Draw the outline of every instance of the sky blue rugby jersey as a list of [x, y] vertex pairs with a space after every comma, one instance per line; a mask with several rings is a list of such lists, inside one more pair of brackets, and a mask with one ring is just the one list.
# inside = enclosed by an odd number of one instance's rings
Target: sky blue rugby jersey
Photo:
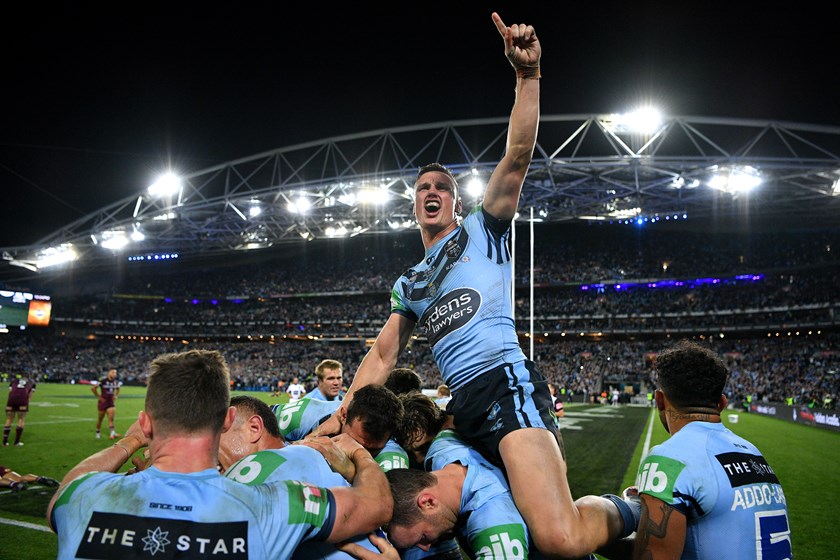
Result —
[[442, 430], [432, 443], [426, 457], [426, 471], [439, 470], [451, 463], [459, 463], [467, 467], [467, 474], [462, 488], [459, 519], [456, 529], [463, 543], [467, 543], [477, 559], [500, 560], [518, 558], [543, 559], [533, 546], [525, 523], [514, 503], [509, 487], [501, 470], [488, 462], [483, 456], [468, 445], [453, 430]]
[[[265, 450], [246, 456], [232, 465], [225, 474], [227, 478], [249, 485], [258, 485], [283, 480], [299, 480], [322, 488], [347, 487], [351, 484], [332, 469], [320, 452], [304, 445], [291, 445], [278, 449]], [[325, 560], [350, 560], [352, 556], [336, 549], [332, 544], [318, 541], [307, 541], [300, 544], [294, 552], [293, 559], [308, 560], [318, 559]], [[372, 551], [379, 551], [370, 541], [365, 534], [350, 540]]]
[[722, 424], [696, 421], [688, 424], [663, 443], [653, 448], [641, 464], [636, 481], [639, 491], [664, 501], [686, 515], [687, 525], [686, 541], [682, 559], [705, 559], [736, 558], [740, 560], [760, 558], [764, 560], [792, 558], [790, 533], [785, 496], [776, 474], [755, 446], [732, 432]]
[[150, 468], [135, 474], [96, 472], [81, 476], [63, 489], [55, 505], [51, 520], [59, 538], [58, 558], [148, 558], [164, 559], [177, 557], [242, 559], [257, 558], [289, 558], [299, 543], [309, 539], [323, 539], [332, 531], [334, 510], [331, 494], [325, 489], [289, 481], [255, 487], [239, 484], [222, 477], [215, 468], [193, 473], [172, 473]]
[[483, 372], [505, 363], [515, 363], [526, 359], [519, 344], [512, 313], [511, 295], [512, 277], [511, 257], [507, 244], [510, 223], [497, 221], [477, 206], [452, 233], [427, 250], [424, 260], [404, 273], [393, 286], [391, 298], [391, 312], [401, 314], [417, 323], [418, 328], [426, 335], [444, 382], [454, 391]]

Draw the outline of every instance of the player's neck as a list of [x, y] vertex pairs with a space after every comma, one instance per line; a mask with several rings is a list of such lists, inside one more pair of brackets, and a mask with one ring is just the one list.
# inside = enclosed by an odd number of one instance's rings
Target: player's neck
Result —
[[437, 226], [429, 226], [421, 227], [421, 236], [425, 251], [427, 250], [439, 241], [447, 236], [458, 227], [458, 220], [454, 219], [451, 223], [441, 229]]
[[216, 468], [218, 464], [218, 454], [219, 436], [205, 435], [207, 436], [174, 436], [165, 438], [158, 442], [154, 441], [150, 442], [150, 453], [152, 460], [152, 465], [160, 470], [169, 472], [186, 473], [198, 472], [210, 468]]
[[698, 422], [721, 423], [720, 411], [710, 407], [688, 407], [680, 409], [674, 408], [669, 408], [666, 412], [669, 430], [672, 435], [679, 431], [683, 427], [688, 424], [694, 422]]

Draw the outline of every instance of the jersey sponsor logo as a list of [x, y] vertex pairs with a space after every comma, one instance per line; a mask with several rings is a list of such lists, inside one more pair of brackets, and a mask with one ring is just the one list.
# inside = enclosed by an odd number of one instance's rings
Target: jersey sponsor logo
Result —
[[296, 481], [284, 481], [287, 487], [289, 499], [288, 510], [289, 523], [294, 524], [308, 524], [319, 528], [323, 525], [326, 514], [328, 499], [328, 494], [325, 489]]
[[129, 515], [112, 513], [94, 512], [89, 520], [76, 553], [77, 557], [96, 559], [127, 558], [148, 558], [163, 559], [188, 557], [194, 558], [248, 559], [247, 521], [211, 523]]
[[503, 560], [524, 559], [528, 557], [527, 537], [525, 533], [524, 525], [513, 523], [495, 526], [477, 533], [470, 543], [477, 559], [484, 559]]
[[384, 452], [377, 455], [376, 460], [383, 472], [387, 472], [394, 469], [405, 468], [409, 468], [407, 457], [397, 452]]
[[293, 430], [299, 427], [303, 411], [311, 400], [300, 400], [282, 406], [274, 413], [278, 421], [279, 427], [284, 436]]
[[288, 460], [276, 453], [270, 452], [265, 452], [246, 456], [231, 466], [225, 474], [226, 477], [241, 483], [249, 485], [258, 485], [264, 483], [269, 476]]
[[639, 471], [636, 482], [640, 492], [650, 495], [670, 504], [674, 502], [673, 490], [676, 480], [686, 465], [679, 461], [666, 457], [651, 455], [646, 458]]
[[477, 313], [481, 305], [481, 294], [472, 288], [459, 288], [446, 294], [433, 306], [429, 308], [421, 319], [421, 323], [427, 337], [431, 348], [444, 337], [468, 324]]
[[737, 452], [732, 452], [715, 455], [728, 478], [733, 488], [754, 484], [768, 483], [779, 484], [778, 478], [763, 456]]

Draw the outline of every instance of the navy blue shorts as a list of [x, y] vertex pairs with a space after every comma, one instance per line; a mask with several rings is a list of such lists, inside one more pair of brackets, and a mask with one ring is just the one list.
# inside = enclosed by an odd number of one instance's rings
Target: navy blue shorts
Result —
[[499, 443], [507, 434], [519, 429], [536, 427], [549, 430], [557, 436], [553, 415], [553, 405], [547, 382], [531, 361], [526, 360], [515, 364], [506, 364], [483, 373], [466, 385], [454, 391], [446, 409], [447, 413], [453, 416], [456, 431], [476, 449], [498, 465], [502, 464], [499, 448]]

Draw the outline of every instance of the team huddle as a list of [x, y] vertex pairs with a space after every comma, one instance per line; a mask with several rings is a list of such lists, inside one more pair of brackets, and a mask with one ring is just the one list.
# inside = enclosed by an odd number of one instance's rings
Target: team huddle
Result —
[[[721, 359], [700, 345], [682, 341], [660, 354], [655, 364], [659, 380], [654, 402], [670, 439], [650, 452], [640, 468], [637, 487], [602, 496], [573, 496], [566, 476], [565, 451], [548, 382], [520, 348], [512, 310], [511, 224], [535, 147], [539, 118], [541, 46], [532, 25], [506, 25], [495, 12], [492, 17], [516, 76], [515, 100], [510, 117], [505, 154], [489, 179], [482, 203], [464, 215], [456, 176], [439, 162], [421, 167], [414, 183], [414, 210], [426, 256], [397, 279], [391, 293], [391, 313], [342, 398], [335, 397], [335, 377], [318, 390], [333, 398], [300, 395], [274, 409], [257, 398], [230, 395], [229, 366], [219, 351], [197, 350], [159, 356], [151, 363], [144, 409], [122, 438], [70, 469], [50, 504], [47, 517], [58, 536], [60, 558], [184, 557], [265, 558], [403, 558], [588, 558], [597, 553], [608, 558], [792, 558], [785, 497], [775, 473], [754, 446], [726, 429], [720, 421], [727, 370]], [[417, 327], [427, 338], [450, 398], [442, 404], [422, 393], [417, 375], [397, 365]], [[100, 404], [99, 423], [107, 413], [114, 440], [112, 400]], [[135, 468], [128, 475], [118, 472], [133, 456]]]

